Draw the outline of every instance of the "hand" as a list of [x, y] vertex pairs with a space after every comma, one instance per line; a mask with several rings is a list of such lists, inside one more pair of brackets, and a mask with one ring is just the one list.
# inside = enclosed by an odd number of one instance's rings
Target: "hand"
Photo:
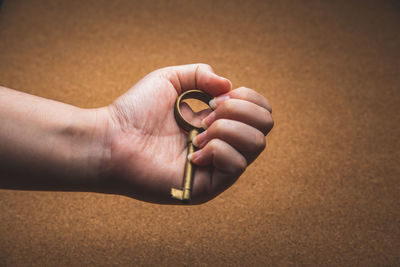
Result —
[[[203, 64], [195, 64], [160, 69], [149, 74], [107, 108], [107, 112], [101, 113], [106, 123], [104, 129], [109, 150], [99, 191], [123, 194], [147, 201], [158, 203], [181, 203], [169, 197], [171, 188], [182, 188], [184, 165], [187, 158], [186, 135], [176, 122], [173, 114], [174, 104], [178, 96], [184, 91], [197, 88], [217, 97], [212, 102], [215, 108], [214, 112], [207, 111], [194, 114], [195, 120], [202, 121], [207, 130], [196, 137], [194, 143], [200, 149], [188, 157], [196, 166], [192, 197], [191, 203], [202, 203], [215, 197], [233, 184], [251, 162], [261, 153], [265, 146], [265, 136], [271, 129], [273, 125], [270, 105], [265, 98], [253, 90], [243, 87], [230, 91], [231, 85], [230, 81], [214, 74], [210, 66]], [[190, 114], [189, 106], [183, 106], [183, 113]]]

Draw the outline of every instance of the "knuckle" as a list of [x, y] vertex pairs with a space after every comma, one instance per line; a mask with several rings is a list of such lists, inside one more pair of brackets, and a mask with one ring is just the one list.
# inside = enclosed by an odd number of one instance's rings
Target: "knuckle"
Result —
[[244, 86], [242, 86], [237, 89], [243, 92], [245, 92], [252, 89], [249, 88]]
[[245, 158], [244, 157], [240, 157], [238, 160], [238, 162], [236, 164], [236, 168], [235, 172], [239, 174], [243, 173], [246, 170], [247, 166], [247, 162]]
[[234, 112], [235, 108], [234, 100], [230, 99], [223, 102], [220, 107], [220, 115], [223, 115], [221, 116], [226, 117], [233, 112]]
[[196, 64], [198, 68], [204, 68], [202, 69], [213, 71], [212, 67], [208, 64], [204, 63], [198, 63]]
[[271, 115], [272, 111], [272, 107], [268, 99], [265, 98], [266, 104], [268, 106], [269, 110], [268, 110]]
[[273, 128], [274, 124], [273, 118], [272, 117], [270, 113], [266, 109], [265, 112], [264, 118], [262, 130], [264, 134], [264, 135], [268, 134], [271, 129]]
[[242, 94], [246, 96], [247, 96], [254, 92], [254, 90], [250, 88], [242, 86], [242, 87], [239, 88]]
[[228, 121], [224, 119], [217, 119], [212, 125], [210, 131], [212, 131], [213, 132], [215, 136], [219, 136], [223, 134], [225, 128], [228, 127]]
[[248, 96], [248, 90], [250, 90], [246, 87], [241, 86], [241, 87], [238, 88], [236, 92], [239, 96], [240, 98], [244, 98]]
[[264, 150], [266, 146], [266, 140], [264, 134], [263, 134], [260, 132], [256, 134], [254, 140], [254, 150], [258, 152], [260, 152]]
[[239, 87], [236, 92], [238, 98], [245, 100], [249, 100], [255, 97], [253, 97], [253, 96], [258, 93], [256, 91], [247, 87], [242, 87], [244, 86], [240, 87]]
[[207, 145], [209, 148], [210, 152], [214, 155], [216, 154], [219, 149], [221, 145], [221, 141], [218, 139], [212, 139], [212, 141], [211, 139]]
[[272, 130], [273, 126], [274, 128], [275, 123], [271, 115], [270, 118], [271, 119], [270, 122], [270, 130]]

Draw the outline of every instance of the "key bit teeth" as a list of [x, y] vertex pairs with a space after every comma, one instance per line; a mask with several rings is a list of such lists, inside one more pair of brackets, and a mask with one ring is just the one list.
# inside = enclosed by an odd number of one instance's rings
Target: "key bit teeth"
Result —
[[175, 199], [182, 200], [183, 200], [183, 191], [178, 189], [172, 188], [171, 191], [171, 197]]

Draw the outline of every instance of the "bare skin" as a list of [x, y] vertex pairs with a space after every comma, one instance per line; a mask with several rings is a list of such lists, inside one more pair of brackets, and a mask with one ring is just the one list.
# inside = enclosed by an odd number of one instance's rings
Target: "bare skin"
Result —
[[230, 81], [215, 74], [210, 67], [204, 63], [163, 68], [149, 74], [109, 106], [96, 109], [84, 109], [0, 87], [0, 159], [0, 184], [1, 188], [90, 191], [125, 195], [149, 202], [164, 204], [181, 204], [169, 196], [171, 188], [179, 188], [182, 184], [184, 164], [188, 157], [186, 152], [186, 136], [176, 123], [173, 114], [173, 106], [178, 95], [187, 90], [198, 88], [216, 97], [212, 102], [216, 109], [193, 114], [188, 106], [182, 106], [183, 112], [197, 121], [201, 121], [207, 130], [193, 140], [199, 150], [188, 156], [196, 166], [195, 179], [193, 190], [192, 204], [204, 203], [218, 195], [233, 184], [251, 162], [255, 160], [265, 147], [265, 137], [272, 128], [273, 124], [270, 105], [264, 97], [251, 89], [242, 87], [232, 90]]

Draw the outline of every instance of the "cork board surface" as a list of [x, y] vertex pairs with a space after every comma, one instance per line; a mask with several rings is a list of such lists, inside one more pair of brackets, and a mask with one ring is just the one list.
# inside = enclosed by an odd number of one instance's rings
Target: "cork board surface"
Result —
[[8, 266], [79, 266], [96, 265], [159, 266], [260, 266], [272, 265], [367, 266], [400, 265], [400, 141], [400, 3], [396, 1], [138, 1], [123, 0], [115, 1], [5, 0], [0, 13], [0, 85], [83, 107], [97, 107], [109, 104], [149, 72], [163, 66], [202, 62], [212, 65], [216, 72], [231, 79], [235, 88], [243, 85], [258, 90], [272, 103], [275, 127], [267, 139], [267, 149], [247, 170], [234, 186], [214, 200], [201, 206], [183, 207], [154, 205], [121, 196], [79, 192], [45, 192], [0, 190], [0, 264]]

